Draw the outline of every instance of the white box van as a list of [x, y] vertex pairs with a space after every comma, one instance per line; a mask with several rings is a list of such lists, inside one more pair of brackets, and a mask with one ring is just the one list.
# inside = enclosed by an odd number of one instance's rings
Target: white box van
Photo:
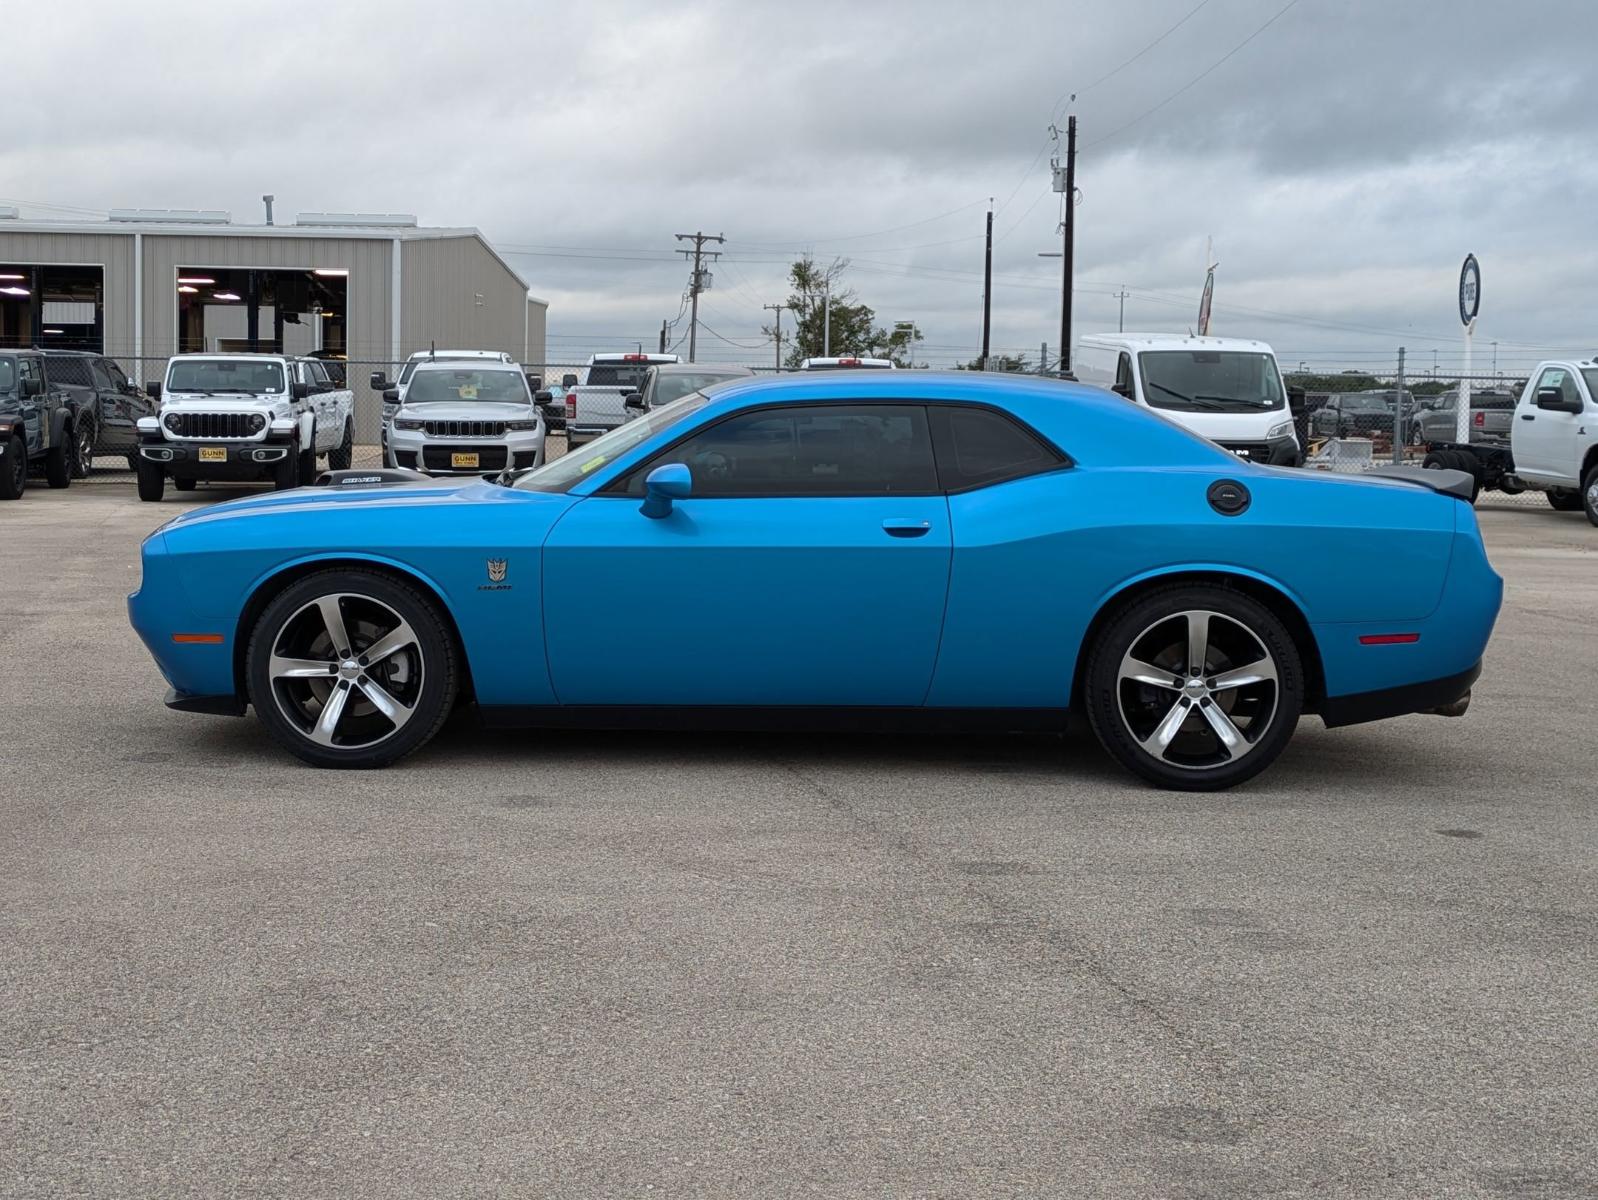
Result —
[[1073, 368], [1078, 380], [1114, 391], [1131, 401], [1159, 410], [1185, 427], [1244, 458], [1264, 464], [1296, 466], [1302, 457], [1279, 365], [1270, 346], [1256, 340], [1141, 333], [1085, 335], [1079, 342]]

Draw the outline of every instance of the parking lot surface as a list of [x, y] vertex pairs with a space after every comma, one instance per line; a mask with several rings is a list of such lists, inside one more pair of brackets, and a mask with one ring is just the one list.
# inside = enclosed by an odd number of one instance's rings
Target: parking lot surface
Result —
[[417, 757], [382, 773], [317, 773], [276, 749], [256, 722], [166, 712], [161, 679], [124, 619], [142, 535], [214, 488], [149, 506], [118, 484], [30, 494], [0, 510], [0, 729], [6, 746], [0, 785], [0, 1196], [1073, 1196], [1561, 1197], [1598, 1195], [1598, 868], [1592, 686], [1598, 650], [1598, 535], [1581, 516], [1524, 508], [1480, 514], [1507, 602], [1468, 716], [1417, 717], [1330, 732], [1310, 718], [1274, 770], [1219, 796], [1153, 792], [1119, 771], [1087, 740], [480, 733], [463, 717]]

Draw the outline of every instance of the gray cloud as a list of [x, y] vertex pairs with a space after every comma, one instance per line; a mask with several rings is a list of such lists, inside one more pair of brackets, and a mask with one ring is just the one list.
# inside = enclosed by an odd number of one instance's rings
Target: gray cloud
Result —
[[1592, 348], [1593, 97], [1582, 60], [1598, 28], [1591, 0], [1531, 0], [1512, 7], [1475, 0], [1302, 0], [1202, 81], [1160, 105], [1259, 28], [1286, 0], [1214, 0], [1124, 69], [1089, 87], [1189, 14], [1199, 0], [766, 5], [708, 0], [662, 8], [631, 0], [584, 3], [347, 4], [271, 15], [197, 1], [150, 9], [88, 1], [7, 13], [16, 44], [35, 48], [9, 61], [8, 135], [0, 148], [0, 194], [68, 206], [224, 207], [253, 220], [263, 191], [277, 193], [280, 211], [343, 209], [416, 212], [426, 223], [480, 226], [551, 302], [552, 345], [577, 354], [621, 338], [652, 341], [662, 319], [676, 316], [686, 273], [671, 234], [700, 227], [729, 237], [705, 311], [705, 354], [762, 361], [760, 305], [784, 297], [784, 263], [800, 250], [852, 258], [851, 280], [884, 321], [916, 319], [937, 362], [972, 356], [979, 334], [982, 211], [998, 198], [994, 344], [1028, 349], [1057, 338], [1058, 276], [1055, 197], [1048, 191], [1045, 132], [1058, 101], [1075, 89], [1082, 132], [1078, 328], [1113, 328], [1123, 285], [1130, 326], [1184, 328], [1195, 316], [1205, 236], [1214, 235], [1219, 260], [1216, 331], [1265, 337], [1293, 357], [1362, 362], [1397, 348], [1458, 354], [1452, 278], [1466, 249], [1482, 258], [1485, 280], [1481, 341], [1497, 339], [1506, 366], [1551, 347]]

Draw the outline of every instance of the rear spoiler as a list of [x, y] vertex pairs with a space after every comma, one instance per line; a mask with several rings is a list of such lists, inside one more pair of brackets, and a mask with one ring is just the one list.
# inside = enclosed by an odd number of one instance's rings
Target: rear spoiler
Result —
[[1389, 465], [1374, 468], [1366, 472], [1368, 476], [1397, 480], [1421, 486], [1438, 493], [1449, 495], [1469, 503], [1473, 502], [1477, 485], [1475, 477], [1468, 472], [1455, 469], [1437, 469], [1405, 465]]
[[313, 486], [346, 489], [366, 487], [396, 486], [432, 481], [432, 477], [415, 470], [383, 467], [372, 469], [348, 469], [323, 471], [315, 480]]

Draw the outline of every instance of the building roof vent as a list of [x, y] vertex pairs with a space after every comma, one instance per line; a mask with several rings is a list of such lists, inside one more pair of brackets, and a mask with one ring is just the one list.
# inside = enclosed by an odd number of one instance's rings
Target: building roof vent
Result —
[[296, 225], [377, 228], [415, 228], [418, 223], [417, 216], [404, 214], [352, 213], [331, 213], [310, 212], [296, 214]]
[[117, 208], [109, 211], [109, 218], [111, 222], [226, 225], [232, 220], [230, 212], [223, 210], [190, 210]]

